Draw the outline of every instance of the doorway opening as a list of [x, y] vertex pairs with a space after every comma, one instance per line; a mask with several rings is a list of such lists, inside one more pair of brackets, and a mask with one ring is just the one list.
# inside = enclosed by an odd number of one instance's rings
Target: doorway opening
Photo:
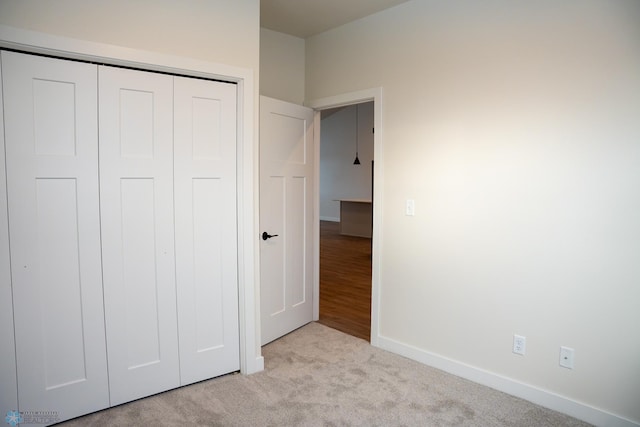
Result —
[[369, 341], [371, 337], [372, 256], [374, 153], [374, 101], [367, 101], [327, 109], [320, 111], [319, 189], [319, 323]]

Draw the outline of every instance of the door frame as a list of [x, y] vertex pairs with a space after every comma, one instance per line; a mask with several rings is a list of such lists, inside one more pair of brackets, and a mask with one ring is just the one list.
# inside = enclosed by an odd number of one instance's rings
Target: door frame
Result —
[[253, 70], [194, 59], [57, 36], [0, 25], [0, 47], [30, 53], [47, 55], [67, 59], [72, 59], [174, 74], [227, 81], [237, 83], [237, 216], [239, 316], [240, 348], [240, 370], [245, 375], [264, 370], [264, 362], [260, 345], [259, 278], [256, 274], [256, 267], [259, 263], [258, 254], [258, 228], [257, 198], [255, 176], [255, 155], [258, 151], [254, 130], [254, 118], [257, 110], [255, 100]]
[[[13, 302], [11, 282], [9, 245], [8, 214], [4, 141], [4, 120], [3, 103], [0, 99], [0, 340], [3, 344], [0, 348], [0, 387], [0, 414], [6, 414], [10, 411], [14, 411], [18, 408], [16, 360], [15, 355], [15, 344]], [[0, 70], [0, 93], [2, 93], [2, 70]]]
[[321, 111], [327, 109], [374, 101], [374, 154], [375, 164], [374, 173], [373, 213], [372, 260], [372, 293], [371, 322], [371, 344], [379, 347], [380, 267], [383, 237], [382, 233], [383, 209], [383, 138], [384, 132], [382, 114], [383, 88], [378, 87], [312, 100], [305, 105], [315, 110], [314, 119], [314, 144], [315, 154], [314, 177], [315, 181], [314, 190], [314, 217], [316, 221], [314, 229], [314, 251], [313, 316], [314, 320], [319, 320], [319, 266], [320, 255], [319, 218], [320, 183], [320, 155]]

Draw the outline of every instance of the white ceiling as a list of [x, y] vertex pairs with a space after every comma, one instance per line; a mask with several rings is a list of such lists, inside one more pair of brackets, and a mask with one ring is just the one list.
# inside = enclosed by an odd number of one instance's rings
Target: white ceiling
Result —
[[394, 6], [403, 3], [408, 0], [260, 0], [261, 10], [260, 15], [261, 27], [303, 38], [311, 36]]

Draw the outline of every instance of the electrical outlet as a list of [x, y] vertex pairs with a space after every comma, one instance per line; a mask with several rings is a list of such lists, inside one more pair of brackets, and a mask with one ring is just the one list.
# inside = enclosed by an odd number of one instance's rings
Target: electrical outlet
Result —
[[526, 337], [515, 334], [513, 340], [513, 353], [523, 355], [525, 354], [526, 346]]
[[407, 199], [406, 202], [406, 216], [414, 216], [415, 214], [415, 201], [412, 199]]
[[570, 369], [574, 369], [574, 349], [572, 348], [562, 346], [560, 349], [560, 363], [559, 361], [560, 366]]

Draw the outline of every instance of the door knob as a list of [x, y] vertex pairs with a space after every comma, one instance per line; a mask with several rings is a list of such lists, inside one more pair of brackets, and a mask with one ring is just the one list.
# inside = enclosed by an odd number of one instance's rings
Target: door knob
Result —
[[273, 235], [268, 234], [267, 232], [263, 232], [262, 235], [262, 239], [264, 240], [268, 240], [270, 238], [279, 236], [277, 234]]

